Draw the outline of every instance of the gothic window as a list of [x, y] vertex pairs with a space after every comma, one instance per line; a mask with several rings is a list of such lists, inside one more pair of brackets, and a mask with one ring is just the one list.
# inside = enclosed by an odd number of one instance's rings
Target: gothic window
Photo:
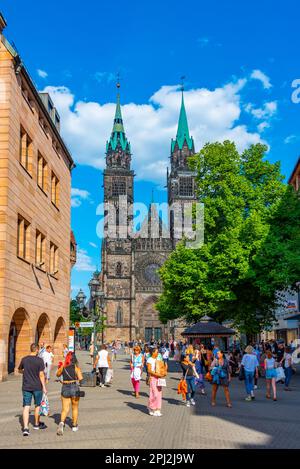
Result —
[[112, 196], [115, 197], [121, 195], [126, 195], [126, 182], [125, 178], [119, 177], [117, 179], [117, 177], [113, 179], [112, 184]]
[[123, 323], [122, 310], [120, 306], [118, 306], [116, 313], [116, 323], [120, 325]]
[[121, 277], [122, 275], [122, 266], [121, 262], [118, 262], [116, 266], [116, 276]]
[[190, 177], [181, 177], [179, 183], [179, 195], [182, 196], [189, 196], [187, 197], [193, 196], [193, 179]]

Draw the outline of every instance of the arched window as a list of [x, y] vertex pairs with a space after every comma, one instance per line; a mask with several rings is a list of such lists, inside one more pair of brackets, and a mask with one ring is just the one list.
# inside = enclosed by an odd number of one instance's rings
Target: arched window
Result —
[[121, 277], [122, 273], [122, 266], [121, 262], [118, 262], [116, 266], [116, 276]]
[[122, 310], [120, 306], [118, 306], [116, 313], [116, 323], [120, 325], [121, 324], [123, 323]]

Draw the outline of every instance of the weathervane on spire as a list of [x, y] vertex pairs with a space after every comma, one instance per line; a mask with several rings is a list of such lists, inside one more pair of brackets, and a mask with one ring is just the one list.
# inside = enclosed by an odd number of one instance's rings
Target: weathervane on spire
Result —
[[116, 76], [117, 80], [116, 86], [119, 90], [120, 86], [120, 73], [118, 72]]
[[183, 93], [184, 89], [184, 81], [186, 77], [185, 76], [181, 76], [181, 90]]

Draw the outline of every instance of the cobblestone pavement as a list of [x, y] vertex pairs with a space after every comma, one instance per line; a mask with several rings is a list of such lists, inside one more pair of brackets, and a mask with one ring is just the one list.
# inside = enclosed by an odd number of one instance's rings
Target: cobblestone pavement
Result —
[[[51, 408], [51, 416], [42, 418], [48, 428], [44, 430], [35, 431], [30, 427], [31, 432], [29, 437], [23, 437], [21, 431], [21, 377], [10, 377], [8, 381], [0, 383], [0, 448], [106, 448], [110, 449], [125, 448], [129, 449], [138, 448], [160, 449], [219, 448], [300, 448], [300, 380], [299, 373], [292, 378], [292, 392], [285, 392], [282, 385], [278, 385], [278, 402], [268, 401], [265, 397], [265, 380], [260, 379], [255, 401], [244, 402], [244, 385], [234, 378], [231, 385], [232, 409], [226, 408], [223, 392], [220, 388], [215, 409], [210, 406], [210, 385], [205, 386], [209, 396], [196, 396], [197, 407], [186, 408], [176, 392], [179, 378], [175, 363], [171, 363], [163, 400], [162, 417], [151, 417], [147, 413], [148, 386], [142, 381], [140, 399], [135, 399], [131, 394], [130, 373], [128, 363], [130, 358], [120, 355], [114, 365], [114, 381], [112, 387], [98, 388], [85, 388], [86, 396], [80, 400], [79, 429], [78, 433], [73, 433], [68, 425], [62, 438], [56, 435], [57, 424], [60, 419], [60, 384], [53, 381], [47, 386]], [[89, 356], [84, 352], [77, 352], [83, 370], [89, 368]], [[67, 424], [72, 424], [69, 418]]]

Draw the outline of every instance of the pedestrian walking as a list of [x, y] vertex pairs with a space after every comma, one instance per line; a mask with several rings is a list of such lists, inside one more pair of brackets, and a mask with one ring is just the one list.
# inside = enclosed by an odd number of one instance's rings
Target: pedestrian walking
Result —
[[69, 350], [67, 344], [63, 344], [63, 359], [65, 360], [67, 353], [68, 355]]
[[162, 357], [165, 364], [166, 365], [168, 365], [170, 353], [169, 344], [167, 343], [163, 348], [162, 353]]
[[89, 348], [89, 352], [92, 365], [93, 365], [94, 361], [94, 345], [93, 341], [92, 341]]
[[117, 360], [117, 345], [115, 340], [112, 344], [111, 350], [112, 356], [112, 362]]
[[43, 359], [43, 355], [46, 350], [45, 345], [45, 344], [42, 340], [39, 344], [38, 357]]
[[53, 361], [54, 355], [52, 351], [52, 348], [49, 344], [46, 348], [45, 352], [43, 354], [43, 359], [45, 367], [44, 372], [45, 374], [46, 384], [48, 383], [50, 379], [50, 375]]
[[162, 365], [165, 369], [163, 362], [158, 359], [158, 347], [152, 347], [150, 352], [151, 356], [147, 359], [147, 368], [149, 377], [149, 384], [150, 388], [149, 393], [149, 402], [148, 400], [149, 415], [158, 417], [162, 416], [161, 410], [162, 404], [162, 386], [159, 384], [162, 384], [161, 379], [164, 379], [165, 373], [162, 369]]
[[214, 406], [216, 405], [216, 397], [219, 386], [222, 386], [224, 391], [225, 396], [227, 405], [230, 409], [232, 407], [229, 390], [229, 384], [231, 380], [231, 372], [228, 360], [225, 357], [223, 351], [219, 350], [217, 353], [217, 355], [212, 362], [210, 367], [212, 378], [212, 388], [211, 405]]
[[253, 354], [253, 347], [250, 345], [248, 345], [245, 350], [245, 354], [243, 356], [241, 364], [244, 368], [245, 376], [245, 385], [247, 396], [245, 399], [247, 401], [251, 401], [255, 399], [254, 390], [254, 380], [255, 374], [258, 378], [258, 369], [259, 365], [256, 354]]
[[23, 436], [29, 436], [29, 415], [32, 399], [34, 399], [35, 410], [34, 415], [34, 424], [33, 429], [38, 430], [46, 428], [45, 424], [41, 422], [39, 413], [43, 395], [43, 393], [47, 395], [47, 391], [45, 383], [44, 366], [43, 360], [37, 356], [39, 352], [38, 346], [35, 344], [31, 344], [30, 349], [30, 354], [22, 358], [19, 366], [18, 371], [23, 374], [22, 386], [23, 400]]
[[107, 348], [106, 344], [102, 344], [100, 350], [97, 355], [94, 364], [94, 369], [98, 369], [100, 385], [100, 387], [105, 387], [106, 375], [109, 368], [111, 369], [112, 367]]
[[271, 394], [270, 389], [272, 384], [273, 396], [273, 400], [275, 401], [277, 400], [276, 393], [276, 379], [277, 375], [276, 370], [276, 362], [272, 352], [269, 348], [267, 351], [266, 349], [266, 357], [264, 363], [266, 382], [266, 395], [267, 399], [271, 399]]
[[289, 387], [291, 379], [293, 373], [292, 362], [292, 353], [291, 348], [287, 346], [286, 348], [285, 346], [284, 361], [285, 383], [285, 388], [283, 388], [287, 391], [291, 391], [291, 388]]
[[190, 359], [189, 355], [186, 355], [182, 357], [181, 366], [183, 372], [183, 376], [187, 384], [186, 404], [187, 408], [191, 406], [192, 403], [193, 407], [196, 404], [194, 398], [196, 389], [195, 378], [195, 368], [194, 363], [191, 362]]
[[142, 374], [144, 363], [144, 357], [142, 353], [141, 354], [141, 349], [138, 345], [133, 348], [133, 353], [131, 356], [130, 364], [131, 372], [131, 380], [133, 387], [134, 390], [133, 395], [137, 398], [139, 398], [140, 382]]
[[62, 436], [64, 431], [65, 421], [68, 415], [71, 405], [72, 407], [72, 431], [74, 432], [78, 431], [78, 416], [80, 395], [80, 391], [78, 383], [83, 379], [82, 373], [74, 352], [68, 352], [63, 365], [58, 370], [56, 374], [58, 378], [62, 376], [62, 383], [61, 396], [62, 408], [60, 422], [57, 429], [57, 435]]

